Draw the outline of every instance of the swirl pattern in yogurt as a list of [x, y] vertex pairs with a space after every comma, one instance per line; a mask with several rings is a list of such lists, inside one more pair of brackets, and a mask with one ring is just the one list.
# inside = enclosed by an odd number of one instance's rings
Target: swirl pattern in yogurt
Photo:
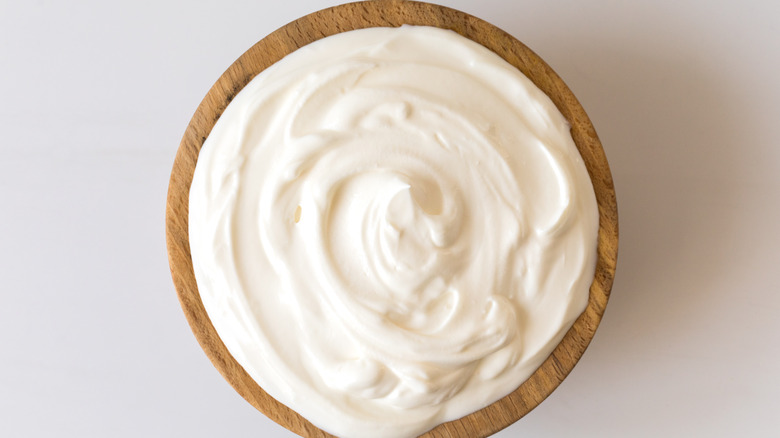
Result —
[[564, 118], [547, 96], [519, 71], [486, 48], [445, 29], [407, 26], [400, 28], [372, 28], [334, 35], [297, 50], [253, 79], [226, 108], [202, 147], [190, 192], [189, 232], [193, 263], [201, 299], [215, 329], [233, 356], [265, 391], [324, 430], [343, 437], [410, 437], [486, 406], [517, 388], [543, 362], [586, 306], [596, 262], [598, 214], [592, 185]]

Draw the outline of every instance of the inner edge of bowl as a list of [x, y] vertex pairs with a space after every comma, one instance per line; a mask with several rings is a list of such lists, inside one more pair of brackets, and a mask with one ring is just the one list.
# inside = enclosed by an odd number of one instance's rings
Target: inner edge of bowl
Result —
[[242, 397], [271, 419], [293, 432], [306, 437], [332, 437], [286, 406], [269, 396], [234, 359], [217, 334], [201, 302], [194, 275], [188, 237], [189, 190], [200, 149], [217, 120], [235, 95], [258, 73], [300, 47], [325, 37], [347, 31], [371, 27], [397, 27], [405, 24], [432, 26], [452, 30], [488, 48], [516, 67], [549, 96], [570, 124], [572, 136], [591, 177], [599, 209], [598, 260], [587, 307], [544, 363], [515, 391], [482, 409], [456, 420], [441, 424], [421, 437], [486, 437], [519, 420], [553, 392], [574, 367], [588, 346], [604, 313], [614, 279], [617, 257], [618, 235], [617, 205], [611, 173], [600, 141], [585, 111], [559, 76], [537, 55], [515, 38], [487, 22], [457, 10], [428, 3], [392, 0], [344, 4], [312, 13], [281, 27], [254, 45], [231, 65], [209, 91], [195, 112], [178, 149], [170, 179], [166, 210], [166, 240], [172, 277], [182, 309], [199, 344], [217, 369]]

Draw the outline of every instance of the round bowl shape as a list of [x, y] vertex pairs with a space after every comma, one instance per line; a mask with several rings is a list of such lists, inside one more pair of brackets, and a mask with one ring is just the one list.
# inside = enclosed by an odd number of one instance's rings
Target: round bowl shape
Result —
[[250, 403], [270, 418], [291, 431], [306, 437], [331, 437], [292, 410], [269, 396], [244, 370], [230, 354], [212, 325], [200, 299], [194, 275], [188, 237], [188, 217], [189, 191], [200, 149], [217, 120], [234, 96], [256, 75], [296, 49], [319, 39], [342, 32], [371, 27], [397, 27], [405, 24], [432, 26], [452, 30], [490, 49], [518, 69], [548, 95], [570, 124], [572, 137], [584, 161], [593, 185], [599, 210], [598, 259], [587, 307], [552, 353], [527, 381], [508, 395], [485, 408], [454, 421], [442, 424], [422, 436], [429, 437], [483, 437], [495, 433], [521, 418], [545, 399], [565, 378], [580, 358], [594, 335], [607, 303], [615, 272], [618, 240], [617, 206], [610, 170], [600, 142], [587, 115], [568, 87], [546, 63], [518, 40], [486, 22], [462, 12], [441, 6], [426, 3], [389, 0], [345, 4], [313, 13], [290, 23], [272, 33], [249, 49], [222, 75], [200, 104], [186, 130], [176, 156], [170, 180], [166, 213], [167, 246], [171, 271], [180, 302], [190, 325], [202, 348], [225, 379]]

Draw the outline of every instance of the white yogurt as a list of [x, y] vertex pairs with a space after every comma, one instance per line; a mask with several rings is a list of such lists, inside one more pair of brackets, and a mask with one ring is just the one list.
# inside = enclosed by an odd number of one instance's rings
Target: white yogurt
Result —
[[361, 29], [328, 37], [298, 50], [258, 75], [234, 98], [216, 124], [201, 150], [190, 192], [189, 234], [194, 268], [201, 299], [218, 334], [238, 363], [271, 395], [329, 433], [345, 437], [412, 437], [442, 423], [476, 411], [515, 390], [544, 361], [586, 306], [595, 268], [598, 216], [593, 188], [566, 121], [548, 97], [518, 70], [487, 49], [450, 31], [426, 27]]

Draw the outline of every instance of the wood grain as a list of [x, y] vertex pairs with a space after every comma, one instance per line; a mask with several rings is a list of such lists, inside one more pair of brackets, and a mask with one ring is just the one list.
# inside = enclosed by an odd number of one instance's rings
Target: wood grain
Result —
[[228, 68], [210, 90], [197, 109], [185, 132], [176, 156], [170, 180], [166, 213], [166, 238], [171, 272], [181, 305], [196, 338], [214, 365], [229, 383], [250, 403], [270, 418], [293, 432], [306, 437], [331, 437], [294, 412], [271, 397], [253, 381], [226, 349], [211, 323], [200, 299], [194, 276], [188, 238], [188, 212], [189, 190], [200, 149], [215, 123], [234, 96], [257, 74], [297, 48], [327, 36], [346, 31], [370, 27], [396, 27], [404, 24], [435, 26], [452, 30], [492, 50], [520, 70], [548, 95], [571, 124], [571, 132], [593, 182], [599, 209], [598, 261], [587, 307], [551, 355], [531, 377], [511, 394], [481, 410], [454, 421], [440, 425], [422, 436], [427, 437], [483, 437], [493, 434], [521, 418], [545, 399], [571, 371], [589, 344], [601, 319], [608, 300], [615, 272], [618, 240], [617, 204], [611, 175], [602, 146], [587, 115], [570, 90], [553, 70], [531, 50], [508, 34], [484, 21], [459, 11], [427, 3], [388, 0], [345, 4], [313, 13], [281, 27], [253, 46]]

